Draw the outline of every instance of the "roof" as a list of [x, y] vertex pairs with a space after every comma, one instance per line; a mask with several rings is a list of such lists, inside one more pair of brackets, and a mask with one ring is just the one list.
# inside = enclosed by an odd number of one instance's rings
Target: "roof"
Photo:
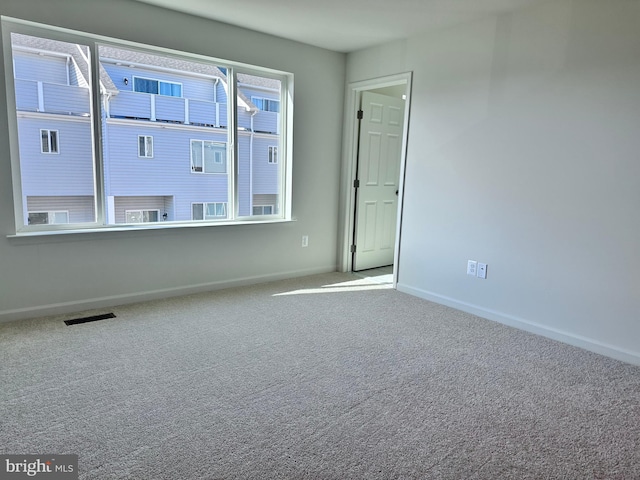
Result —
[[[211, 63], [199, 62], [195, 60], [186, 60], [182, 58], [168, 55], [157, 55], [152, 53], [126, 48], [116, 47], [101, 45], [99, 49], [100, 58], [110, 61], [122, 61], [123, 63], [130, 62], [133, 64], [142, 64], [151, 68], [155, 67], [168, 68], [188, 73], [192, 73], [211, 76], [220, 78], [225, 84], [228, 84], [227, 74], [220, 68]], [[245, 94], [238, 90], [238, 95], [242, 101], [247, 105], [247, 109], [251, 111], [257, 111], [258, 109]]]
[[[45, 52], [52, 52], [66, 54], [73, 58], [85, 80], [89, 83], [90, 74], [87, 60], [89, 57], [89, 51], [88, 47], [76, 44], [26, 35], [23, 34], [11, 33], [12, 42], [12, 46], [25, 47], [39, 50]], [[100, 68], [100, 79], [102, 86], [106, 91], [113, 92], [117, 92], [118, 90], [107, 73], [101, 65]]]
[[275, 79], [240, 73], [238, 73], [237, 76], [238, 82], [246, 84], [270, 89], [279, 90], [281, 85], [280, 81]]

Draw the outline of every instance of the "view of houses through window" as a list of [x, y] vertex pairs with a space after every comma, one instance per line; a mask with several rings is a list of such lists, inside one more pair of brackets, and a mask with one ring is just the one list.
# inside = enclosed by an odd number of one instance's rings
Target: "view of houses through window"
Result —
[[[283, 162], [278, 162], [278, 152], [281, 147], [281, 108], [283, 79], [251, 73], [199, 61], [113, 45], [75, 43], [15, 33], [11, 33], [21, 182], [20, 188], [23, 201], [24, 225], [89, 224], [102, 221], [103, 225], [218, 220], [281, 214], [283, 207]], [[91, 52], [97, 52], [99, 59], [99, 78], [92, 78]], [[94, 112], [91, 104], [98, 88], [100, 111]], [[100, 149], [95, 148], [95, 129], [99, 129]], [[228, 96], [233, 90], [237, 94], [233, 103]], [[235, 117], [236, 130], [230, 128]]]

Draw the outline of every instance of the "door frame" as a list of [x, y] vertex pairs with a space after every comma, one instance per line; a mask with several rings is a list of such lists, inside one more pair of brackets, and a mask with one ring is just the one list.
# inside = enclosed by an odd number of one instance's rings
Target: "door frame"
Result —
[[412, 71], [368, 80], [349, 83], [346, 92], [343, 152], [340, 212], [340, 240], [338, 252], [338, 270], [342, 272], [352, 271], [353, 265], [350, 248], [354, 241], [355, 210], [356, 202], [356, 190], [353, 186], [357, 171], [359, 126], [357, 116], [362, 92], [392, 86], [405, 85], [406, 94], [399, 176], [398, 206], [394, 252], [393, 287], [397, 285], [403, 205], [404, 201], [404, 185], [411, 99]]

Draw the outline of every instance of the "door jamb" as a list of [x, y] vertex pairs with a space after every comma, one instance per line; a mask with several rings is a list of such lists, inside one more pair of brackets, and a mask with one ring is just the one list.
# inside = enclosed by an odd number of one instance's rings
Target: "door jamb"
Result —
[[356, 178], [357, 165], [358, 129], [357, 111], [359, 110], [359, 100], [363, 91], [398, 85], [406, 85], [406, 95], [401, 156], [399, 176], [398, 209], [394, 255], [393, 288], [396, 288], [397, 283], [400, 252], [400, 243], [404, 190], [404, 184], [411, 99], [412, 71], [399, 74], [361, 81], [349, 83], [346, 91], [343, 153], [342, 172], [340, 222], [340, 240], [338, 252], [338, 270], [342, 272], [351, 271], [353, 267], [351, 250], [350, 248], [354, 240], [353, 235], [355, 220], [355, 189], [352, 184]]

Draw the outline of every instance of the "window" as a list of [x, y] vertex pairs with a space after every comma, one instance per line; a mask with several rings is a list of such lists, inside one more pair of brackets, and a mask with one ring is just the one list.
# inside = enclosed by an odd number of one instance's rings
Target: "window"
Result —
[[159, 218], [159, 210], [126, 210], [125, 215], [126, 223], [141, 223], [158, 222]]
[[69, 211], [51, 211], [49, 212], [28, 212], [28, 221], [29, 225], [36, 225], [59, 224], [65, 224], [69, 223]]
[[153, 158], [153, 136], [149, 136], [140, 135], [138, 138], [138, 157]]
[[167, 96], [182, 97], [182, 85], [178, 83], [162, 81], [151, 79], [136, 77], [134, 77], [134, 91], [137, 92], [157, 94]]
[[54, 130], [40, 129], [41, 141], [41, 153], [51, 153], [55, 154], [59, 153], [58, 148], [58, 131]]
[[277, 164], [277, 146], [269, 146], [268, 149], [268, 163], [273, 164]]
[[214, 220], [228, 217], [227, 216], [227, 204], [223, 202], [212, 202], [208, 203], [192, 203], [192, 220]]
[[251, 97], [251, 100], [254, 104], [259, 110], [274, 112], [280, 112], [280, 102], [277, 100], [258, 97]]
[[198, 140], [191, 140], [191, 171], [194, 173], [225, 173], [226, 171], [224, 160], [226, 156], [226, 145], [218, 142]]
[[253, 208], [253, 215], [272, 215], [273, 213], [273, 206], [271, 205], [254, 205]]
[[[2, 29], [11, 42], [3, 42], [6, 70], [7, 98], [16, 115], [10, 115], [11, 161], [14, 177], [16, 233], [108, 229], [123, 224], [142, 229], [154, 222], [156, 227], [171, 228], [183, 223], [225, 219], [225, 224], [254, 217], [253, 203], [261, 205], [260, 213], [285, 220], [291, 220], [291, 146], [293, 76], [289, 73], [145, 45], [3, 18]], [[40, 56], [32, 51], [56, 52], [71, 59], [75, 68], [62, 90]], [[38, 155], [60, 153], [60, 134], [65, 140], [63, 155], [54, 162], [38, 162]], [[155, 157], [155, 143], [160, 143], [164, 163], [136, 161]], [[15, 78], [14, 63], [33, 73], [30, 78]], [[69, 210], [64, 222], [50, 212]], [[40, 134], [40, 145], [33, 140]], [[164, 211], [170, 221], [163, 222]]]

